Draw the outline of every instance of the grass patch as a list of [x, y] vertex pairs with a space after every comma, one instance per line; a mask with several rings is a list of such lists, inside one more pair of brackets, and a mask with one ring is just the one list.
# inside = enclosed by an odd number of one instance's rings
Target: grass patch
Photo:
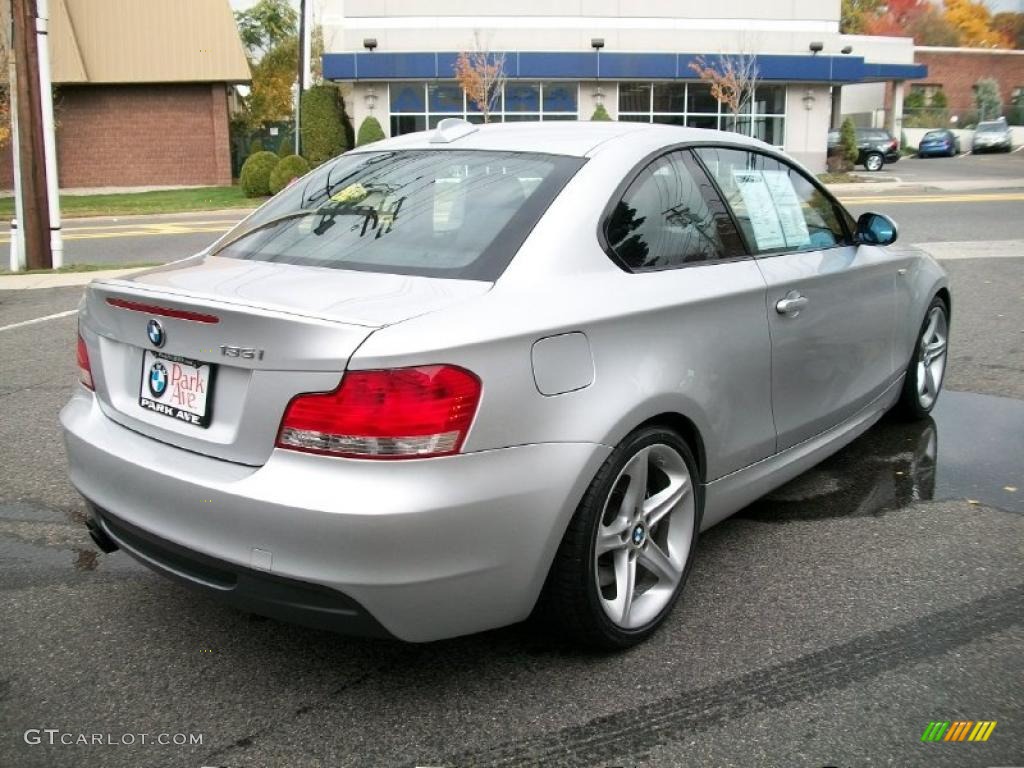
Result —
[[828, 172], [819, 174], [817, 178], [825, 184], [863, 183], [862, 179], [848, 172]]
[[160, 266], [163, 262], [150, 262], [141, 261], [135, 262], [104, 264], [76, 264], [66, 265], [56, 269], [37, 269], [14, 272], [7, 269], [0, 269], [0, 276], [13, 276], [47, 274], [77, 273], [121, 269], [131, 269]]
[[[162, 190], [132, 193], [121, 193], [86, 195], [61, 195], [60, 199], [62, 215], [66, 217], [78, 217], [112, 215], [153, 214], [254, 207], [262, 203], [265, 198], [247, 198], [239, 186], [216, 186], [185, 189]], [[15, 209], [14, 198], [7, 196], [0, 198], [0, 217], [13, 218]]]

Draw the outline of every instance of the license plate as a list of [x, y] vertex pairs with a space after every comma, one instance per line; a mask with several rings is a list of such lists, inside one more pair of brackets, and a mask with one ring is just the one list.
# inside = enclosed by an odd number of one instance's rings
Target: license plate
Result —
[[200, 427], [208, 426], [210, 419], [209, 399], [215, 366], [177, 356], [162, 354], [147, 350], [144, 353], [139, 399], [140, 406], [148, 410]]

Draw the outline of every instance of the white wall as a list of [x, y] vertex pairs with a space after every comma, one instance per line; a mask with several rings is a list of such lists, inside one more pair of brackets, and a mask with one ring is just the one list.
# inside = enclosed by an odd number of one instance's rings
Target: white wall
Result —
[[[359, 82], [351, 84], [351, 93], [345, 97], [346, 109], [351, 119], [354, 130], [357, 134], [364, 118], [370, 115], [376, 117], [384, 131], [385, 135], [390, 136], [390, 125], [388, 101], [388, 88], [386, 83], [376, 83], [372, 84]], [[376, 96], [376, 104], [372, 111], [366, 107], [366, 95], [372, 87]]]
[[[830, 89], [828, 85], [817, 84], [809, 85], [794, 83], [789, 85], [787, 93], [785, 140], [784, 150], [815, 173], [820, 173], [826, 170], [827, 137], [831, 113]], [[814, 103], [811, 110], [807, 110], [802, 99], [809, 93], [814, 96]]]

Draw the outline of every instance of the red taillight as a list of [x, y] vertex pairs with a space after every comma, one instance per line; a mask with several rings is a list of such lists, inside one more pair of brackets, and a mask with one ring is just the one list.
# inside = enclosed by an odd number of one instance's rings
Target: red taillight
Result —
[[331, 392], [303, 394], [292, 399], [286, 410], [276, 443], [278, 447], [321, 454], [372, 459], [422, 458], [459, 453], [477, 408], [481, 393], [481, 382], [473, 373], [447, 364], [420, 367], [346, 372], [337, 390]]
[[894, 139], [893, 139], [890, 146], [893, 151], [897, 150], [899, 145], [898, 144], [898, 140]]
[[79, 333], [77, 341], [77, 348], [76, 355], [80, 381], [83, 385], [90, 390], [95, 390], [94, 386], [90, 363], [87, 348], [83, 337]]

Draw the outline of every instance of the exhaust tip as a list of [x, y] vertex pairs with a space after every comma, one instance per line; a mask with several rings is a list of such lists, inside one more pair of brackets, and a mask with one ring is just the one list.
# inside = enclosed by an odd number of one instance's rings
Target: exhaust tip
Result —
[[104, 553], [108, 554], [117, 551], [119, 547], [99, 526], [94, 519], [89, 519], [86, 524], [89, 534], [91, 538], [98, 548]]

